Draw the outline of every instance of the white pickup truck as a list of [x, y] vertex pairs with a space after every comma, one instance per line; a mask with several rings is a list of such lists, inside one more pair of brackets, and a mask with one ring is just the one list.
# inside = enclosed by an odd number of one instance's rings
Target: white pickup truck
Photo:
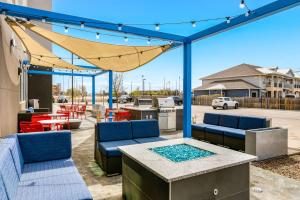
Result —
[[226, 109], [231, 108], [233, 108], [238, 109], [239, 105], [239, 103], [238, 102], [233, 100], [229, 97], [219, 97], [217, 98], [212, 101], [212, 105], [213, 109], [220, 108]]

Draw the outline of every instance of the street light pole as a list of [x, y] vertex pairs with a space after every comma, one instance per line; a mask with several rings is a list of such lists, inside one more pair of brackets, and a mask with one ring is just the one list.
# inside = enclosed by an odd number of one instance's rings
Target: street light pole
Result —
[[146, 78], [145, 80], [144, 75], [142, 75], [142, 93], [144, 97], [145, 86], [145, 82]]

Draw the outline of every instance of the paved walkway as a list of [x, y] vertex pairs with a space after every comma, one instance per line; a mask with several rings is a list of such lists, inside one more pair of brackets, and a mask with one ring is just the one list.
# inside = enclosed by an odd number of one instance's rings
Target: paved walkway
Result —
[[[122, 199], [122, 180], [121, 176], [106, 177], [103, 172], [94, 161], [94, 127], [95, 119], [88, 117], [88, 119], [83, 121], [80, 130], [72, 131], [73, 158], [77, 167], [87, 184], [95, 200], [118, 200]], [[253, 166], [251, 166], [251, 200], [280, 200], [285, 199], [294, 200], [299, 199], [300, 193], [300, 181], [293, 180]], [[194, 112], [196, 111], [200, 121], [201, 116], [204, 111], [210, 111], [209, 107], [193, 108]], [[182, 133], [178, 132], [179, 133], [173, 133], [163, 134], [163, 136], [171, 139], [181, 137]], [[215, 111], [219, 113], [223, 111]]]

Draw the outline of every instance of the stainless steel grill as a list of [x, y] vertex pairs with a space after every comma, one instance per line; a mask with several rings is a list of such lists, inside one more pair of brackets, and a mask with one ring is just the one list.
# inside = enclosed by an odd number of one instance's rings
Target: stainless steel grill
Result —
[[171, 131], [175, 131], [176, 129], [176, 113], [174, 100], [171, 98], [157, 98], [158, 114], [159, 126], [161, 130]]

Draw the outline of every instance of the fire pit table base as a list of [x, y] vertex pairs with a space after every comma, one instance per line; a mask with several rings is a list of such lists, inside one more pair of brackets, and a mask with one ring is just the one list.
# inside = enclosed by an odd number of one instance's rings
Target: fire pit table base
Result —
[[245, 200], [249, 199], [249, 163], [244, 164], [222, 169], [209, 173], [203, 174], [172, 182], [167, 182], [162, 179], [132, 159], [126, 156], [123, 156], [123, 170], [122, 174], [123, 188], [123, 198], [129, 200], [133, 199], [137, 200], [152, 199], [168, 200], [170, 199], [174, 200], [191, 199], [215, 199], [230, 200], [241, 199]]

